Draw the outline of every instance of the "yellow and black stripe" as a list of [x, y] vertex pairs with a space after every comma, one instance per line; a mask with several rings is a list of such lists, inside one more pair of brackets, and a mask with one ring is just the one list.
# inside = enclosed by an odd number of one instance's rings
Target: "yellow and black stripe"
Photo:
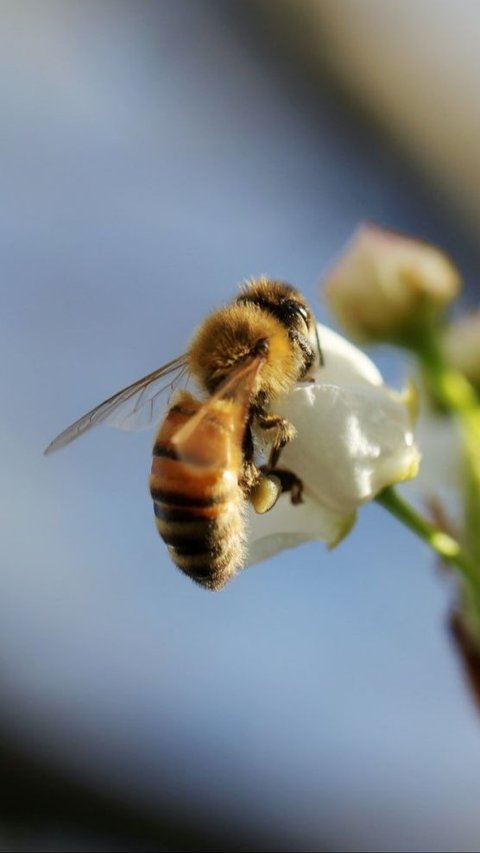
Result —
[[197, 431], [186, 449], [180, 454], [171, 439], [199, 409], [202, 404], [184, 392], [182, 401], [171, 408], [157, 436], [154, 447], [150, 485], [157, 528], [168, 548], [172, 559], [176, 565], [198, 583], [210, 589], [219, 589], [226, 583], [240, 566], [243, 554], [243, 521], [242, 517], [243, 497], [238, 486], [238, 474], [242, 456], [225, 447], [231, 434], [225, 427], [227, 412], [221, 411], [210, 416], [207, 430]]

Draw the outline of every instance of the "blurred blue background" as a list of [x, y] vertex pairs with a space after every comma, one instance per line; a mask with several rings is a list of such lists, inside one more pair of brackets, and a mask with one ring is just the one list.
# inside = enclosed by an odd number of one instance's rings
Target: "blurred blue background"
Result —
[[[332, 554], [321, 543], [308, 545], [244, 572], [220, 594], [207, 594], [174, 569], [155, 530], [147, 485], [152, 436], [100, 428], [54, 458], [42, 458], [42, 449], [59, 430], [109, 394], [181, 353], [202, 315], [231, 297], [240, 279], [263, 272], [296, 283], [328, 322], [316, 288], [321, 275], [359, 220], [368, 219], [436, 241], [452, 253], [472, 281], [480, 258], [476, 243], [445, 188], [439, 189], [360, 109], [333, 86], [330, 74], [309, 74], [278, 39], [275, 4], [203, 2], [12, 2], [0, 3], [1, 198], [0, 381], [3, 390], [1, 508], [2, 517], [0, 719], [4, 736], [81, 782], [153, 814], [164, 812], [243, 832], [251, 849], [267, 849], [271, 838], [285, 850], [477, 850], [479, 837], [480, 727], [444, 626], [451, 593], [436, 571], [429, 553], [377, 507], [366, 507], [353, 534]], [[390, 382], [401, 383], [405, 369], [386, 351], [376, 359]]]

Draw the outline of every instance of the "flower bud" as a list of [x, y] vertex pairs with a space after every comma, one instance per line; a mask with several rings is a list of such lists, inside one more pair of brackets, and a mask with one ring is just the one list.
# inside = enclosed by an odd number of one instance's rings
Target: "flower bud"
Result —
[[325, 295], [331, 309], [339, 322], [353, 338], [363, 341], [387, 341], [409, 345], [445, 308], [457, 294], [460, 286], [460, 276], [455, 266], [441, 250], [417, 240], [367, 224], [359, 227], [334, 267], [326, 276]]

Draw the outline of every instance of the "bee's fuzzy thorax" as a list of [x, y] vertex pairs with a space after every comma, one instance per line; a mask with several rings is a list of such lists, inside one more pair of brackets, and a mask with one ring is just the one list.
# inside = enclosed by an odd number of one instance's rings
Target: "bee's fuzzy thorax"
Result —
[[213, 313], [203, 321], [192, 341], [189, 353], [189, 363], [192, 374], [207, 392], [212, 393], [231, 371], [251, 354], [260, 340], [265, 339], [268, 345], [268, 354], [266, 362], [259, 377], [255, 394], [261, 392], [268, 399], [274, 399], [289, 390], [297, 380], [302, 364], [300, 356], [292, 345], [287, 329], [280, 321], [254, 304], [233, 303]]

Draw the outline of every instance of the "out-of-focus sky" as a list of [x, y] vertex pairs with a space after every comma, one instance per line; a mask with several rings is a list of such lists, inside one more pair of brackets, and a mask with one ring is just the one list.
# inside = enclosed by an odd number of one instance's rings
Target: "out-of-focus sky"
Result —
[[[193, 329], [205, 312], [231, 297], [239, 280], [262, 271], [296, 283], [313, 302], [319, 278], [359, 220], [369, 218], [445, 244], [471, 274], [479, 257], [448, 212], [378, 135], [355, 123], [333, 91], [308, 85], [254, 34], [254, 19], [242, 20], [240, 5], [209, 2], [15, 2], [1, 3], [0, 58], [1, 267], [0, 356], [2, 474], [0, 495], [2, 526], [0, 649], [1, 719], [23, 743], [54, 756], [71, 772], [150, 806], [192, 807], [226, 823], [230, 820], [278, 834], [291, 849], [424, 850], [476, 850], [479, 830], [480, 729], [444, 628], [450, 593], [424, 548], [376, 507], [365, 508], [355, 532], [333, 553], [314, 543], [244, 572], [220, 594], [204, 593], [173, 568], [157, 535], [146, 485], [152, 436], [99, 429], [55, 457], [43, 459], [42, 448], [63, 427], [106, 396], [183, 351]], [[398, 363], [383, 353], [379, 362], [393, 382], [403, 379]]]
[[359, 107], [367, 111], [399, 145], [407, 155], [412, 156], [437, 188], [450, 196], [451, 203], [458, 214], [469, 221], [472, 233], [478, 229], [480, 210], [477, 176], [479, 171], [480, 129], [479, 89], [480, 59], [478, 40], [480, 29], [480, 6], [476, 0], [404, 0], [394, 3], [381, 0], [279, 0], [275, 5], [266, 0], [260, 4], [268, 27], [282, 37], [283, 49], [297, 53], [297, 60], [324, 74], [327, 69], [340, 81]]

